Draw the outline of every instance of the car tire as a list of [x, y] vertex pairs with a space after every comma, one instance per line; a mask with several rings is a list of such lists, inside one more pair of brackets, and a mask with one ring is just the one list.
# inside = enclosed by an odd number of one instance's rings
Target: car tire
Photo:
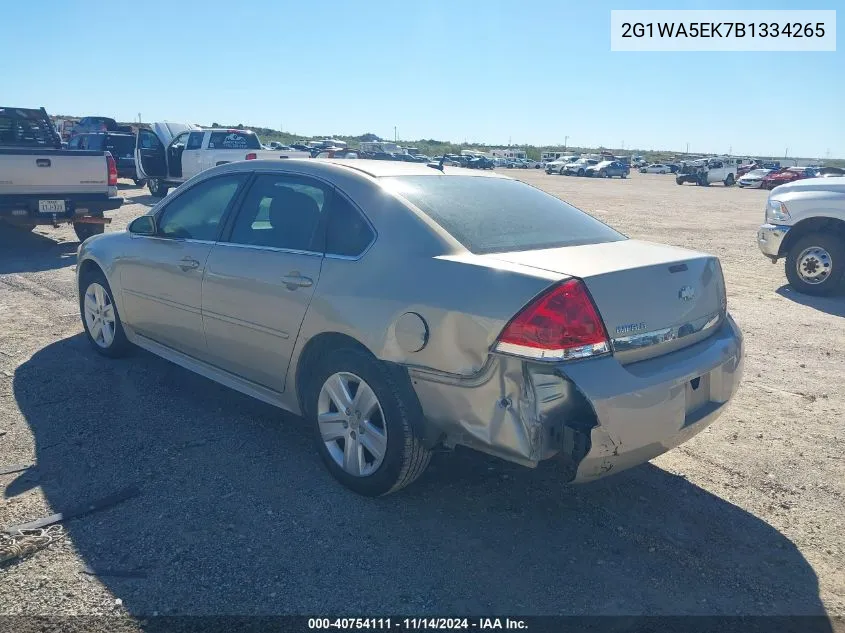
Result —
[[168, 191], [168, 186], [163, 183], [160, 179], [156, 178], [150, 178], [147, 183], [149, 189], [152, 196], [162, 198], [166, 196]]
[[133, 179], [133, 181], [136, 187], [141, 187], [145, 186], [147, 182], [146, 179]]
[[790, 285], [800, 293], [817, 296], [826, 296], [834, 293], [842, 288], [845, 271], [845, 238], [840, 234], [810, 233], [798, 239], [788, 251], [785, 263], [785, 272]]
[[583, 177], [585, 174], [585, 170], [583, 169], [579, 169], [577, 172], [577, 176]]
[[604, 170], [600, 170], [598, 176], [601, 178], [606, 178], [607, 176], [607, 172]]
[[73, 228], [76, 235], [80, 242], [84, 242], [87, 238], [104, 233], [105, 228], [104, 224], [82, 223], [74, 223]]
[[559, 173], [561, 176], [564, 175], [564, 169], [562, 166], [559, 171]]
[[684, 184], [684, 180], [681, 178], [676, 178], [676, 184], [678, 185], [682, 185]]
[[[87, 338], [96, 351], [102, 355], [112, 358], [117, 358], [125, 355], [131, 349], [131, 345], [126, 337], [114, 298], [108, 282], [103, 274], [98, 268], [82, 275], [79, 284], [79, 298], [80, 312], [84, 330]], [[114, 318], [109, 320], [109, 314]]]
[[[421, 475], [430, 461], [431, 453], [424, 445], [419, 435], [424, 420], [421, 407], [406, 375], [380, 362], [361, 349], [345, 348], [324, 356], [310, 373], [306, 408], [312, 423], [317, 450], [328, 470], [340, 483], [359, 494], [372, 497], [389, 494], [409, 485]], [[355, 398], [364, 387], [375, 397], [376, 406], [369, 414], [353, 411]], [[344, 382], [349, 399], [339, 405], [331, 394], [338, 392], [338, 381]], [[353, 441], [355, 450], [352, 460], [346, 453]], [[383, 449], [380, 461], [377, 452]], [[378, 447], [372, 453], [369, 447]], [[350, 467], [345, 467], [348, 458]]]
[[728, 174], [724, 182], [724, 185], [728, 187], [732, 186], [736, 183], [735, 182], [733, 174]]

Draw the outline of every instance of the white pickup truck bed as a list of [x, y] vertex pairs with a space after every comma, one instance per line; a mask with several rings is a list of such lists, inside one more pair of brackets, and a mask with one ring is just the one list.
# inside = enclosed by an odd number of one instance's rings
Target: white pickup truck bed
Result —
[[38, 225], [57, 225], [62, 222], [72, 223], [80, 239], [103, 232], [103, 225], [111, 221], [103, 216], [105, 211], [120, 208], [124, 199], [118, 195], [116, 167], [112, 157], [106, 152], [60, 150], [61, 143], [44, 109], [33, 109], [0, 107], [0, 220], [28, 229]]

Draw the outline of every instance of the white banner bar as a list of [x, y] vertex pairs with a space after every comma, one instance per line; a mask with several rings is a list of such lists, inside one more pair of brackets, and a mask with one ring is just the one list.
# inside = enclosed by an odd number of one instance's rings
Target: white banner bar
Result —
[[789, 52], [812, 51], [836, 51], [836, 10], [611, 10], [611, 51], [780, 51]]

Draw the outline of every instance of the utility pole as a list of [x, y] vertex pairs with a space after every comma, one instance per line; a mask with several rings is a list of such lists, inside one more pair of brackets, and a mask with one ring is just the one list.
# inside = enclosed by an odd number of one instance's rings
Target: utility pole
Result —
[[621, 143], [621, 148], [624, 152], [625, 146], [625, 144], [624, 139]]
[[567, 146], [567, 144], [569, 136], [565, 136], [564, 146], [564, 150], [566, 150]]
[[689, 142], [687, 142], [686, 145], [686, 153], [688, 156], [689, 152]]
[[138, 113], [138, 120], [139, 124], [142, 122], [141, 113]]
[[398, 127], [394, 126], [394, 141], [397, 142], [398, 142], [398, 137], [397, 128]]
[[729, 151], [728, 155], [731, 156], [732, 154], [732, 145], [729, 146]]
[[788, 156], [788, 148], [789, 150], [788, 146], [785, 150], [784, 158], [787, 158]]

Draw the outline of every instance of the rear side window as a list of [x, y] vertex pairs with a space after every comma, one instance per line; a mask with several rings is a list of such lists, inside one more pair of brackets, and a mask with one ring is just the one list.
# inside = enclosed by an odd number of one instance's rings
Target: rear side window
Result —
[[433, 176], [409, 176], [380, 178], [380, 182], [384, 188], [406, 199], [430, 217], [470, 251], [477, 254], [539, 249], [609, 242], [623, 240], [624, 236], [591, 216], [547, 193], [518, 181], [500, 178], [465, 176]]
[[115, 135], [107, 135], [106, 140], [105, 149], [109, 151], [114, 157], [132, 157], [134, 153], [135, 142], [135, 138], [131, 136]]
[[332, 202], [327, 231], [326, 246], [326, 253], [336, 255], [351, 257], [357, 257], [365, 251], [375, 237], [373, 230], [365, 219], [351, 203], [341, 196], [336, 194]]
[[260, 144], [256, 135], [238, 131], [225, 130], [227, 131], [212, 132], [209, 143], [209, 149], [261, 149]]
[[104, 137], [101, 135], [93, 134], [83, 135], [83, 139], [81, 145], [82, 149], [93, 151], [102, 151], [104, 144]]

